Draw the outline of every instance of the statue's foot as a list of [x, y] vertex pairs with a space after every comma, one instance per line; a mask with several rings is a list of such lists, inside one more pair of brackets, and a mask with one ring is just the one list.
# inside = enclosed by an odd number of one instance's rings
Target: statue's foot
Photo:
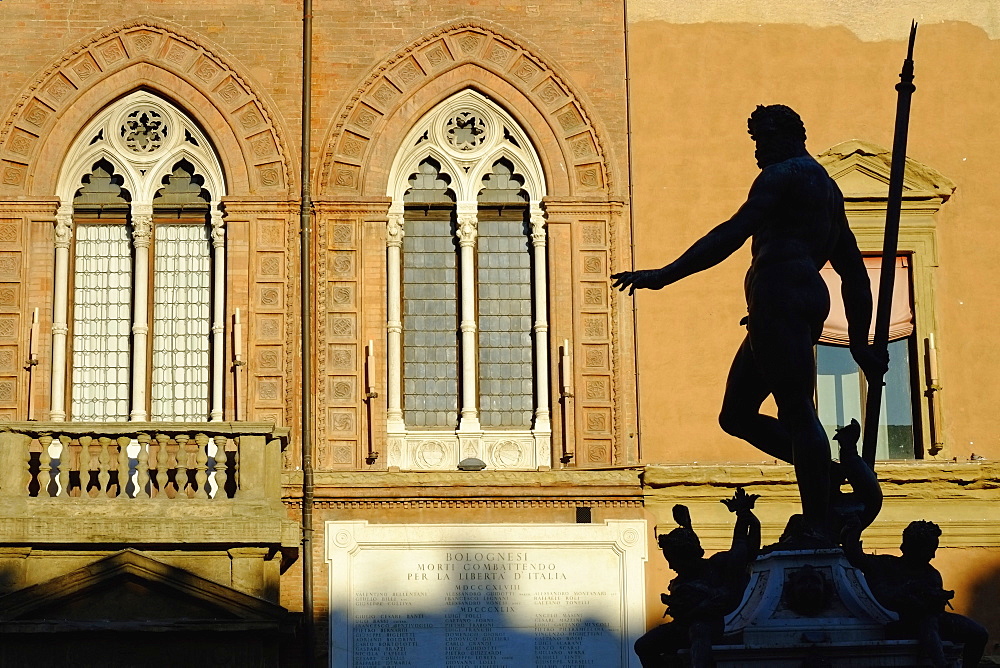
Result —
[[839, 542], [833, 527], [828, 523], [817, 524], [800, 515], [793, 515], [789, 520], [778, 542], [764, 548], [763, 553], [779, 550], [786, 551], [829, 549], [839, 547]]

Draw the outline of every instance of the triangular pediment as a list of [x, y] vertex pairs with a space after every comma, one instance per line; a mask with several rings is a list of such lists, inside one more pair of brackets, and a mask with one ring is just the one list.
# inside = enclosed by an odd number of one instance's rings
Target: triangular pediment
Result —
[[130, 548], [71, 572], [0, 597], [0, 622], [51, 621], [81, 623], [100, 621], [110, 623], [197, 621], [228, 622], [280, 622], [288, 613], [281, 607], [203, 578], [183, 569], [170, 566]]
[[[838, 184], [846, 199], [887, 200], [891, 166], [891, 151], [875, 144], [860, 140], [850, 140], [832, 147], [816, 158]], [[935, 200], [943, 202], [950, 198], [956, 187], [952, 181], [935, 170], [907, 157], [903, 181], [903, 200]]]

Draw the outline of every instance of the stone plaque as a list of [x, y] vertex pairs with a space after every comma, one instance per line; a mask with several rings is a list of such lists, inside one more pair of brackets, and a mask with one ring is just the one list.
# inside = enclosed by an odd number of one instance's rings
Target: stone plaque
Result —
[[609, 520], [602, 524], [449, 524], [377, 525], [362, 521], [326, 522], [326, 553], [330, 576], [331, 666], [339, 668], [441, 667], [448, 668], [557, 667], [639, 667], [631, 645], [644, 631], [644, 563], [646, 559], [645, 523], [640, 520]]

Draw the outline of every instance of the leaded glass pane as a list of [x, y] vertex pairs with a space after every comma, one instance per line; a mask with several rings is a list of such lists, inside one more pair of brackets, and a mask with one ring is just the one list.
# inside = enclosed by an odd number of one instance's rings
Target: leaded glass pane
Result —
[[[824, 344], [818, 344], [817, 349], [817, 407], [821, 423], [831, 440], [837, 429], [850, 423], [852, 418], [863, 422], [866, 382], [848, 347]], [[885, 380], [879, 417], [876, 459], [912, 459], [915, 455], [915, 434], [910, 372], [909, 339], [901, 339], [889, 343], [889, 368]]]
[[480, 209], [478, 228], [478, 255], [479, 400], [480, 420], [483, 428], [527, 428], [531, 426], [533, 410], [533, 388], [531, 256], [524, 207], [505, 207], [496, 211]]
[[151, 405], [151, 419], [171, 421], [204, 421], [208, 416], [211, 272], [210, 261], [210, 244], [207, 226], [196, 224], [157, 224], [155, 228]]
[[457, 253], [451, 209], [429, 211], [408, 207], [405, 216], [405, 232], [402, 249], [403, 369], [403, 406], [404, 420], [408, 427], [453, 428], [457, 426], [459, 381], [457, 308]]
[[132, 259], [127, 226], [123, 224], [78, 224], [75, 233], [75, 250], [71, 413], [77, 421], [126, 421], [129, 414], [131, 294], [132, 286]]

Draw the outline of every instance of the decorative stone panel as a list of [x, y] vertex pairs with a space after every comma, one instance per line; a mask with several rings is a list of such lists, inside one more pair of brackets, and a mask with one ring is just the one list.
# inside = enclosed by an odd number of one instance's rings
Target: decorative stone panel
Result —
[[[317, 231], [316, 284], [318, 305], [316, 338], [317, 354], [315, 391], [317, 398], [317, 467], [321, 470], [338, 470], [355, 468], [364, 456], [361, 447], [365, 403], [361, 398], [364, 377], [365, 341], [361, 340], [359, 325], [361, 314], [359, 296], [360, 255], [358, 251], [359, 227], [358, 210], [349, 204], [350, 211], [338, 211], [323, 203], [317, 205]], [[351, 137], [357, 137], [359, 151], [368, 140], [352, 134], [343, 141], [356, 141]]]
[[613, 339], [609, 285], [605, 271], [609, 264], [609, 226], [606, 220], [581, 220], [577, 226], [576, 253], [576, 274], [582, 278], [576, 285], [577, 323], [576, 369], [578, 390], [576, 396], [578, 439], [582, 438], [577, 447], [576, 464], [583, 467], [620, 463], [614, 444], [615, 433], [614, 416], [614, 377], [610, 355]]

